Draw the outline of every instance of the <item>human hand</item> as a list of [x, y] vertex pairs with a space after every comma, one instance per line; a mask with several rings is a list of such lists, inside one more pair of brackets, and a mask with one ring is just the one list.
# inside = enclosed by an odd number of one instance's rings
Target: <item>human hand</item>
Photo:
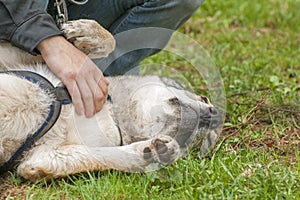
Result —
[[90, 58], [71, 44], [62, 36], [53, 36], [42, 41], [37, 47], [50, 70], [60, 79], [67, 88], [71, 96], [77, 114], [81, 115], [85, 114], [86, 117], [92, 117], [95, 113], [100, 111], [106, 101], [108, 92], [108, 82], [103, 75], [101, 71], [93, 62]]

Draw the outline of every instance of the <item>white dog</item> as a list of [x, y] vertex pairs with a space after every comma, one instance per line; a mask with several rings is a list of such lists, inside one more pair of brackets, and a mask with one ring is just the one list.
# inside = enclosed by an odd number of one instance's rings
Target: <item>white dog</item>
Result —
[[[80, 172], [113, 169], [131, 172], [136, 171], [145, 171], [156, 165], [166, 166], [174, 162], [185, 152], [188, 147], [196, 146], [201, 147], [201, 151], [209, 145], [203, 143], [218, 135], [215, 130], [221, 121], [220, 113], [210, 104], [207, 98], [198, 96], [184, 89], [174, 81], [169, 79], [155, 76], [120, 76], [118, 77], [107, 77], [109, 83], [109, 94], [112, 100], [108, 100], [101, 111], [91, 118], [76, 115], [72, 104], [63, 105], [61, 114], [53, 127], [44, 135], [36, 141], [18, 157], [17, 173], [32, 181], [61, 177]], [[14, 154], [23, 143], [34, 134], [39, 127], [44, 123], [51, 110], [51, 104], [56, 101], [54, 95], [42, 89], [39, 83], [34, 83], [14, 73], [0, 73], [0, 166], [9, 161]], [[70, 21], [62, 27], [67, 38], [72, 38], [74, 45], [92, 57], [107, 56], [114, 48], [114, 40], [110, 33], [91, 20]], [[60, 80], [52, 74], [44, 64], [39, 56], [32, 56], [6, 42], [0, 42], [0, 71], [13, 70], [30, 70], [45, 77], [55, 86], [61, 85]]]

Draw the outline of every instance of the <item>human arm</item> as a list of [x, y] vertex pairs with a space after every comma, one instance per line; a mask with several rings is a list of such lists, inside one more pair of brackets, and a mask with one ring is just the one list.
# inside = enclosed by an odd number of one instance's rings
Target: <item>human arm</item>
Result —
[[99, 112], [106, 101], [108, 90], [108, 81], [104, 77], [102, 73], [96, 65], [82, 52], [76, 48], [63, 37], [61, 36], [55, 36], [44, 40], [37, 47], [48, 66], [62, 81], [67, 88], [70, 94], [77, 113], [80, 115], [84, 114], [88, 117], [92, 116], [97, 112]]
[[77, 49], [61, 36], [62, 32], [57, 27], [51, 16], [41, 8], [38, 0], [26, 0], [22, 1], [16, 0], [0, 0], [0, 39], [9, 41], [20, 48], [32, 54], [36, 54], [40, 52], [43, 58], [51, 71], [61, 79], [69, 91], [77, 113], [80, 114], [84, 114], [89, 118], [101, 109], [106, 99], [107, 93], [107, 82], [98, 68], [88, 57]]

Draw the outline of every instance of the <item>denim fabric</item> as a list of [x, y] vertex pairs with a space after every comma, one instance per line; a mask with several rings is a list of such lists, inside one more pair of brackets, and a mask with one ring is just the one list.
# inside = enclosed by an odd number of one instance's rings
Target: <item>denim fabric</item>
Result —
[[38, 0], [36, 1], [40, 2], [42, 8], [46, 10], [48, 5], [48, 2], [50, 1], [46, 0]]
[[80, 5], [68, 4], [69, 20], [84, 19], [94, 19], [108, 30], [115, 36], [117, 45], [115, 50], [108, 58], [93, 60], [106, 75], [137, 74], [139, 64], [144, 58], [154, 54], [161, 50], [167, 43], [171, 36], [174, 30], [178, 29], [186, 20], [190, 18], [197, 8], [202, 4], [203, 0], [90, 0], [84, 5]]

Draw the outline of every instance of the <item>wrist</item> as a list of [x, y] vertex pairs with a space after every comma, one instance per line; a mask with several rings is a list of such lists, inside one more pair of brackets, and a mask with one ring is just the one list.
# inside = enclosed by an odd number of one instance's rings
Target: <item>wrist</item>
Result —
[[42, 56], [47, 54], [52, 53], [55, 51], [53, 50], [58, 48], [58, 47], [66, 42], [69, 42], [62, 36], [53, 36], [46, 39], [41, 42], [40, 43], [37, 47], [37, 48], [40, 52]]

